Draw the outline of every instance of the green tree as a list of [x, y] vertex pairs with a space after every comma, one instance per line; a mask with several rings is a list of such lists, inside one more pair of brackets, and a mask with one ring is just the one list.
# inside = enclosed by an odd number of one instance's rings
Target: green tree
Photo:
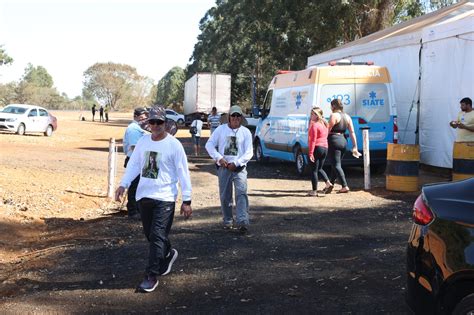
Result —
[[16, 90], [15, 92], [16, 87], [16, 83], [14, 82], [9, 82], [11, 83], [4, 84], [0, 84], [0, 106], [5, 106], [9, 104], [13, 103], [16, 98]]
[[53, 80], [51, 76], [44, 67], [40, 66], [35, 67], [31, 64], [28, 64], [22, 78], [18, 83], [14, 85], [15, 96], [13, 100], [18, 103], [26, 103], [39, 105], [51, 109], [56, 109], [67, 108], [68, 100], [66, 95], [60, 95], [57, 90], [53, 86]]
[[104, 104], [109, 106], [114, 109], [125, 108], [130, 108], [143, 101], [144, 95], [149, 95], [149, 91], [153, 85], [150, 79], [139, 75], [134, 67], [128, 65], [109, 62], [107, 63], [97, 63], [88, 68], [84, 73], [84, 87], [87, 92], [95, 97], [99, 101]]
[[171, 107], [176, 110], [181, 111], [184, 98], [184, 93], [185, 73], [183, 69], [177, 66], [170, 70], [159, 80], [156, 91], [156, 103], [162, 104], [166, 107]]
[[217, 0], [216, 6], [207, 11], [200, 23], [201, 32], [186, 70], [186, 78], [190, 77], [197, 72], [223, 72], [232, 74], [232, 102], [250, 104], [250, 75], [257, 78], [259, 102], [261, 102], [268, 83], [278, 69], [303, 69], [306, 65], [308, 56], [331, 49], [337, 46], [367, 35], [404, 20], [420, 15], [426, 11], [425, 5], [427, 1], [415, 0], [342, 0], [338, 1], [328, 0]]
[[0, 45], [0, 66], [9, 64], [13, 63], [13, 58], [10, 57], [3, 48], [3, 45]]
[[40, 66], [34, 67], [30, 62], [25, 69], [25, 72], [23, 76], [22, 81], [28, 83], [37, 87], [48, 88], [52, 88], [54, 83], [52, 77], [47, 71], [44, 67]]

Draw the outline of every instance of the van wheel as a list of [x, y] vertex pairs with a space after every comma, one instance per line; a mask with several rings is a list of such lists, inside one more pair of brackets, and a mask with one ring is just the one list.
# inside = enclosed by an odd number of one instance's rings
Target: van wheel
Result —
[[456, 306], [452, 314], [456, 315], [465, 314], [472, 314], [474, 311], [474, 294], [470, 294], [462, 299]]
[[25, 126], [22, 122], [18, 127], [17, 132], [18, 135], [24, 135], [25, 133]]
[[267, 161], [267, 159], [264, 155], [263, 153], [263, 149], [261, 144], [259, 140], [256, 140], [255, 147], [255, 153], [254, 153], [256, 161], [259, 163], [263, 163]]
[[297, 174], [300, 176], [303, 176], [306, 170], [306, 162], [304, 158], [304, 155], [300, 146], [296, 146], [294, 150], [296, 167]]

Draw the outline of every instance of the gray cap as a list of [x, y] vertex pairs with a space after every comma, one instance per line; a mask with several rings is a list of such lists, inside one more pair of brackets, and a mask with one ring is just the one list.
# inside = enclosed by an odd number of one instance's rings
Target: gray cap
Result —
[[148, 112], [148, 110], [146, 108], [142, 107], [138, 107], [134, 109], [134, 116], [139, 116], [143, 114], [147, 114]]
[[237, 113], [243, 116], [243, 113], [241, 107], [237, 105], [232, 105], [234, 106], [231, 106], [229, 111], [229, 115], [231, 115], [235, 113]]
[[153, 120], [159, 120], [166, 121], [166, 112], [163, 106], [155, 106], [150, 109], [148, 119], [147, 119], [148, 121]]

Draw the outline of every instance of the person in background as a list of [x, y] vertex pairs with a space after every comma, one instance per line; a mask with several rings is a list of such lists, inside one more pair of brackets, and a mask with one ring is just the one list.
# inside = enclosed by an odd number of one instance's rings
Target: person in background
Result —
[[95, 121], [96, 105], [97, 104], [93, 104], [91, 111], [92, 111], [92, 121]]
[[102, 104], [99, 109], [100, 121], [101, 122], [105, 121], [104, 120], [104, 108]]
[[109, 120], [109, 109], [110, 109], [109, 105], [106, 105], [104, 110], [105, 118], [105, 122], [108, 122]]
[[249, 202], [247, 192], [247, 172], [246, 168], [248, 161], [253, 157], [253, 151], [252, 136], [250, 130], [243, 126], [244, 119], [242, 110], [239, 106], [235, 105], [230, 108], [228, 123], [219, 126], [210, 137], [205, 146], [208, 153], [215, 162], [217, 166], [217, 172], [222, 216], [224, 229], [232, 229], [234, 220], [232, 211], [233, 187], [235, 192], [236, 212], [236, 227], [244, 234], [248, 229], [249, 223]]
[[331, 163], [331, 172], [330, 183], [331, 185], [324, 189], [324, 194], [330, 194], [337, 177], [342, 187], [337, 193], [348, 193], [350, 189], [349, 189], [342, 166], [341, 162], [346, 150], [347, 142], [345, 134], [346, 134], [346, 130], [349, 130], [349, 135], [353, 143], [352, 154], [356, 157], [361, 156], [357, 149], [357, 142], [351, 117], [347, 114], [343, 112], [343, 106], [340, 99], [335, 99], [331, 101], [331, 107], [332, 113], [330, 116], [328, 130], [329, 128], [328, 145], [328, 158]]
[[196, 127], [196, 133], [192, 135], [193, 142], [194, 146], [194, 154], [195, 156], [199, 156], [200, 148], [200, 141], [203, 124], [199, 115], [192, 121], [191, 126], [192, 127]]
[[[139, 107], [134, 110], [133, 121], [129, 124], [125, 132], [123, 140], [123, 148], [126, 155], [124, 165], [125, 169], [138, 141], [146, 132], [145, 127], [148, 112], [145, 108]], [[140, 220], [140, 215], [138, 209], [135, 196], [140, 176], [135, 176], [137, 177], [133, 180], [128, 188], [127, 195], [127, 206], [128, 218]]]
[[208, 126], [210, 129], [211, 136], [215, 130], [221, 123], [220, 121], [221, 115], [217, 113], [217, 108], [215, 107], [213, 107], [211, 111], [211, 113], [208, 117], [207, 124], [208, 122]]
[[311, 163], [312, 169], [311, 179], [312, 189], [308, 194], [308, 196], [318, 196], [317, 188], [318, 180], [318, 171], [321, 175], [326, 183], [326, 190], [332, 185], [323, 167], [328, 151], [328, 123], [324, 118], [322, 109], [318, 107], [312, 107], [310, 125], [308, 132], [308, 138], [309, 158]]
[[474, 112], [472, 108], [472, 100], [468, 97], [464, 97], [460, 102], [460, 106], [461, 110], [459, 113], [456, 121], [451, 121], [449, 125], [453, 128], [458, 129], [456, 140], [456, 142], [474, 142]]
[[[170, 273], [173, 264], [178, 256], [177, 250], [172, 247], [168, 236], [172, 226], [175, 210], [175, 202], [178, 196], [178, 181], [181, 187], [182, 203], [180, 212], [186, 220], [192, 215], [191, 200], [192, 188], [186, 155], [181, 142], [166, 132], [166, 113], [164, 107], [153, 107], [149, 112], [148, 123], [151, 133], [141, 137], [137, 143], [128, 164], [120, 184], [115, 193], [115, 200], [120, 201], [126, 189], [136, 177], [140, 175], [136, 196], [143, 226], [144, 233], [149, 243], [149, 256], [144, 278], [137, 288], [143, 292], [151, 292], [155, 290], [159, 282], [158, 278]], [[158, 171], [144, 175], [145, 169], [151, 165]]]

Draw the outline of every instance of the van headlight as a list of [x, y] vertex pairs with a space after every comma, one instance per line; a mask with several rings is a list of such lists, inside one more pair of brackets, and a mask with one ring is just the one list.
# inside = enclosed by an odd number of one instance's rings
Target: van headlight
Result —
[[4, 120], [7, 122], [14, 122], [18, 119], [16, 118], [8, 118]]

